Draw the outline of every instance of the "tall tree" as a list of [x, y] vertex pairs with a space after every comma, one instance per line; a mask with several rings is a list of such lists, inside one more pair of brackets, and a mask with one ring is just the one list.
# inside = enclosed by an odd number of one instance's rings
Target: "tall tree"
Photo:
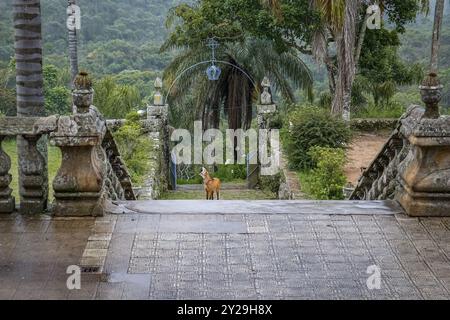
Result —
[[78, 59], [77, 44], [78, 46], [77, 39], [77, 31], [75, 25], [76, 24], [73, 19], [76, 19], [75, 12], [72, 7], [76, 5], [76, 0], [68, 0], [68, 6], [67, 10], [68, 18], [73, 20], [70, 26], [68, 26], [68, 40], [69, 58], [71, 74], [71, 86], [73, 81], [78, 73]]
[[[42, 47], [41, 14], [40, 0], [13, 0], [13, 17], [15, 32], [16, 87], [17, 101], [17, 115], [24, 117], [45, 115], [45, 110], [43, 86]], [[21, 188], [21, 200], [24, 200], [24, 179], [26, 175], [25, 169], [33, 172], [38, 171], [42, 176], [42, 199], [46, 199], [48, 190], [46, 190], [45, 186], [48, 179], [47, 168], [47, 149], [46, 138], [41, 138], [37, 146], [43, 159], [33, 159], [30, 153], [35, 147], [33, 141], [29, 141], [18, 135], [17, 142], [19, 161], [19, 181]], [[21, 209], [25, 212], [35, 212], [46, 208], [46, 200], [44, 200], [41, 206], [32, 201], [31, 202], [21, 201]], [[31, 194], [27, 191], [27, 196]]]
[[358, 9], [359, 0], [345, 0], [344, 22], [343, 27], [337, 32], [335, 41], [336, 41], [338, 68], [338, 75], [335, 94], [332, 104], [332, 114], [341, 115], [345, 121], [350, 121], [350, 114], [351, 92], [355, 74], [355, 55], [354, 57], [356, 42], [356, 25], [355, 21], [357, 21]]
[[[242, 42], [223, 44], [217, 55], [217, 59], [226, 63], [218, 62], [222, 71], [220, 78], [216, 81], [208, 81], [205, 72], [206, 65], [202, 65], [189, 69], [197, 63], [210, 59], [210, 51], [202, 45], [195, 47], [182, 47], [178, 49], [184, 49], [165, 70], [164, 78], [170, 84], [180, 75], [169, 96], [171, 103], [184, 105], [184, 101], [193, 96], [196, 105], [197, 119], [202, 117], [205, 128], [219, 128], [221, 109], [228, 119], [228, 125], [229, 129], [249, 128], [252, 120], [252, 105], [257, 97], [256, 93], [260, 90], [259, 86], [264, 76], [268, 76], [274, 85], [286, 101], [291, 102], [295, 100], [294, 87], [303, 89], [311, 95], [312, 83], [312, 74], [293, 48], [280, 54], [275, 49], [273, 43], [266, 40], [248, 39]], [[183, 73], [184, 69], [189, 71]]]
[[437, 0], [436, 3], [435, 13], [434, 24], [432, 39], [432, 48], [431, 59], [430, 72], [434, 73], [438, 73], [438, 59], [439, 55], [440, 41], [442, 25], [442, 20], [443, 20], [445, 0]]
[[13, 4], [14, 10], [15, 44], [16, 75], [17, 93], [17, 110], [19, 116], [29, 116], [44, 115], [43, 75], [42, 60], [41, 8], [40, 7], [40, 0], [14, 0]]
[[[313, 0], [312, 5], [322, 14], [323, 28], [317, 30], [313, 39], [312, 52], [316, 59], [324, 63], [327, 67], [330, 85], [330, 90], [334, 95], [332, 106], [332, 113], [343, 116], [346, 121], [350, 119], [351, 90], [366, 37], [367, 23], [369, 16], [365, 10], [370, 2], [366, 1], [342, 0]], [[429, 0], [379, 0], [378, 3], [382, 12], [385, 12], [391, 22], [395, 23], [400, 32], [404, 24], [414, 19], [418, 10], [428, 11]], [[329, 43], [333, 41], [336, 45], [336, 59], [330, 56]], [[333, 65], [336, 60], [338, 65]]]

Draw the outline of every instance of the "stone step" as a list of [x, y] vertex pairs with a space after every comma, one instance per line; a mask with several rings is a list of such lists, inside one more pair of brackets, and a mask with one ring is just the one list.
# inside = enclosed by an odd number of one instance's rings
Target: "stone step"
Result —
[[136, 213], [170, 215], [176, 214], [185, 215], [218, 214], [277, 214], [338, 215], [392, 215], [405, 213], [400, 205], [394, 201], [318, 201], [296, 200], [290, 201], [268, 200], [221, 200], [217, 201], [197, 200], [151, 200], [147, 201], [130, 201], [116, 202], [108, 208], [108, 212], [113, 214]]

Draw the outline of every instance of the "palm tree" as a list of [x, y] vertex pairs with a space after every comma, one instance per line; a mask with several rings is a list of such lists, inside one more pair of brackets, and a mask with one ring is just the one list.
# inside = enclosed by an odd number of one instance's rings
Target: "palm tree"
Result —
[[13, 4], [14, 8], [15, 46], [16, 73], [17, 93], [17, 110], [19, 116], [29, 116], [44, 115], [43, 75], [42, 64], [42, 49], [41, 18], [40, 1], [14, 0]]
[[[313, 39], [313, 54], [318, 61], [324, 62], [328, 69], [330, 86], [330, 90], [334, 95], [332, 106], [332, 113], [338, 115], [342, 115], [345, 120], [349, 120], [350, 114], [351, 92], [366, 32], [368, 15], [364, 15], [362, 21], [357, 17], [366, 4], [364, 1], [346, 0], [313, 0], [312, 4], [322, 15], [323, 27]], [[336, 43], [337, 54], [336, 58], [338, 66], [334, 67], [333, 59], [329, 56], [329, 46], [328, 48], [329, 37]], [[417, 4], [421, 5], [422, 11], [426, 12], [429, 5], [429, 0], [417, 0]], [[378, 3], [383, 13], [386, 0], [381, 0]], [[358, 23], [361, 26], [358, 33], [357, 28]]]
[[[28, 0], [13, 0], [13, 6], [15, 37], [16, 82], [17, 106], [17, 115], [25, 117], [34, 116], [44, 116], [45, 114], [43, 87], [42, 49], [41, 16], [40, 0], [36, 0], [32, 1]], [[26, 167], [33, 168], [33, 161], [39, 161], [35, 159], [30, 159], [29, 151], [30, 147], [28, 141], [22, 137], [18, 135], [17, 140], [19, 163], [29, 164]], [[44, 167], [41, 172], [44, 183], [47, 180], [47, 148], [46, 139], [44, 138], [38, 142], [38, 148], [44, 160]], [[24, 165], [19, 166], [20, 172], [19, 181], [23, 187], [24, 172]], [[43, 190], [45, 199], [47, 190]], [[34, 210], [40, 210], [37, 205]], [[28, 209], [23, 209], [33, 211], [33, 207]]]
[[270, 9], [275, 16], [279, 18], [283, 18], [282, 17], [281, 0], [260, 0], [261, 4], [265, 6]]
[[336, 88], [331, 108], [332, 113], [336, 115], [342, 115], [344, 120], [349, 121], [350, 117], [351, 92], [355, 74], [355, 58], [354, 53], [356, 45], [356, 40], [357, 36], [356, 31], [356, 22], [357, 20], [359, 0], [346, 0], [345, 3], [344, 19], [343, 26], [336, 31], [335, 36], [337, 55], [337, 76]]
[[438, 58], [439, 54], [440, 42], [442, 23], [444, 12], [444, 0], [437, 0], [436, 3], [434, 23], [433, 33], [432, 40], [432, 48], [431, 59], [430, 72], [438, 74]]
[[[205, 128], [218, 128], [220, 124], [220, 118], [221, 110], [227, 116], [229, 129], [249, 128], [252, 120], [252, 105], [255, 100], [260, 89], [259, 84], [266, 75], [271, 79], [275, 87], [288, 102], [296, 101], [293, 86], [306, 90], [311, 97], [312, 77], [310, 71], [293, 49], [282, 54], [278, 53], [269, 41], [248, 39], [242, 43], [224, 44], [218, 55], [217, 59], [226, 63], [219, 63], [222, 73], [218, 81], [208, 81], [205, 73], [206, 63], [191, 69], [179, 77], [172, 90], [169, 97], [171, 104], [181, 104], [186, 98], [191, 98], [195, 101], [197, 118], [202, 118]], [[210, 53], [208, 49], [201, 46], [184, 49], [165, 70], [164, 79], [170, 85], [185, 70], [199, 62], [210, 60]], [[171, 43], [167, 43], [163, 46], [163, 50], [172, 47]]]
[[[77, 32], [76, 28], [72, 27], [74, 28], [68, 28], [68, 40], [69, 58], [71, 74], [71, 85], [73, 85], [72, 83], [79, 71], [78, 69], [78, 65], [77, 42]], [[76, 0], [68, 0], [68, 8], [67, 12], [69, 16], [73, 15], [74, 13], [71, 9], [71, 5], [76, 5]]]

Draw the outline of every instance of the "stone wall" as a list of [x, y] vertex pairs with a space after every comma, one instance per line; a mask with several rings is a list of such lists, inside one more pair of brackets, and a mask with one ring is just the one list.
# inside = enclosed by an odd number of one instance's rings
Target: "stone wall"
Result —
[[450, 216], [450, 116], [439, 116], [431, 118], [427, 117], [427, 110], [413, 105], [401, 119], [384, 147], [361, 177], [356, 188], [350, 198], [352, 200], [379, 200], [394, 199], [399, 201], [409, 215], [414, 216]]
[[[21, 196], [20, 211], [28, 214], [32, 213], [41, 214], [47, 209], [47, 198], [48, 182], [47, 176], [42, 179], [42, 173], [47, 165], [47, 160], [39, 151], [37, 141], [42, 137], [48, 138], [51, 144], [60, 148], [62, 155], [61, 165], [52, 184], [54, 191], [55, 200], [51, 207], [51, 212], [58, 216], [102, 216], [109, 202], [116, 200], [136, 200], [132, 187], [130, 176], [126, 167], [121, 158], [113, 137], [107, 128], [105, 120], [97, 109], [92, 105], [93, 97], [92, 82], [86, 73], [80, 73], [74, 83], [75, 88], [72, 93], [74, 114], [67, 116], [54, 116], [38, 118], [8, 117], [0, 119], [0, 143], [6, 136], [15, 136], [27, 141], [27, 157], [22, 159], [19, 163], [19, 170], [23, 176], [19, 192]], [[0, 146], [0, 208], [1, 213], [11, 213], [16, 208], [9, 186], [12, 178], [9, 172], [11, 165], [8, 155], [2, 150]]]
[[[409, 151], [410, 145], [404, 138], [401, 133], [402, 122], [397, 120], [397, 126], [393, 131], [391, 135], [377, 156], [363, 173], [359, 180], [357, 185], [354, 191], [350, 197], [350, 200], [383, 200], [394, 199], [397, 186], [398, 186], [398, 171], [399, 165], [405, 158]], [[407, 112], [406, 117], [416, 116], [419, 111], [416, 107]]]
[[398, 119], [352, 119], [351, 122], [351, 126], [352, 130], [361, 131], [371, 132], [381, 130], [394, 130], [396, 127], [398, 123]]
[[[151, 142], [152, 149], [148, 155], [149, 169], [145, 176], [143, 185], [134, 187], [137, 200], [145, 200], [158, 199], [162, 193], [168, 190], [169, 186], [169, 161], [170, 157], [169, 144], [170, 137], [169, 136], [168, 122], [167, 118], [168, 114], [168, 106], [155, 105], [147, 107], [147, 118], [140, 121], [142, 128], [142, 134], [146, 136]], [[107, 120], [107, 126], [111, 131], [115, 131], [126, 123], [126, 120], [117, 119], [119, 120]]]

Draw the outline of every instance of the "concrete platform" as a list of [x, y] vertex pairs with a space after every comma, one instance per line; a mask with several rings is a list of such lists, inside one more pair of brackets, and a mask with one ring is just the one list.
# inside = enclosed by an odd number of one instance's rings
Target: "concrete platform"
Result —
[[122, 202], [118, 202], [109, 208], [111, 213], [130, 213], [161, 214], [165, 215], [180, 214], [217, 214], [221, 215], [225, 214], [229, 215], [254, 214], [309, 214], [352, 215], [391, 215], [404, 212], [400, 205], [396, 202], [392, 201], [294, 201], [258, 200], [254, 201], [238, 200], [229, 201], [225, 200], [214, 201], [196, 200], [150, 200], [148, 201]]
[[[450, 299], [450, 218], [410, 218], [400, 213], [392, 203], [353, 203], [342, 203], [338, 205], [328, 202], [303, 202], [303, 207], [297, 202], [198, 202], [172, 201], [171, 204], [160, 202], [123, 203], [115, 208], [129, 208], [142, 211], [107, 215], [101, 218], [56, 218], [45, 216], [0, 215], [0, 299], [258, 299]], [[67, 286], [67, 268], [72, 265], [86, 267], [81, 277], [81, 289], [69, 290]], [[367, 285], [369, 277], [368, 268], [375, 266], [380, 272], [380, 288], [372, 288]]]

